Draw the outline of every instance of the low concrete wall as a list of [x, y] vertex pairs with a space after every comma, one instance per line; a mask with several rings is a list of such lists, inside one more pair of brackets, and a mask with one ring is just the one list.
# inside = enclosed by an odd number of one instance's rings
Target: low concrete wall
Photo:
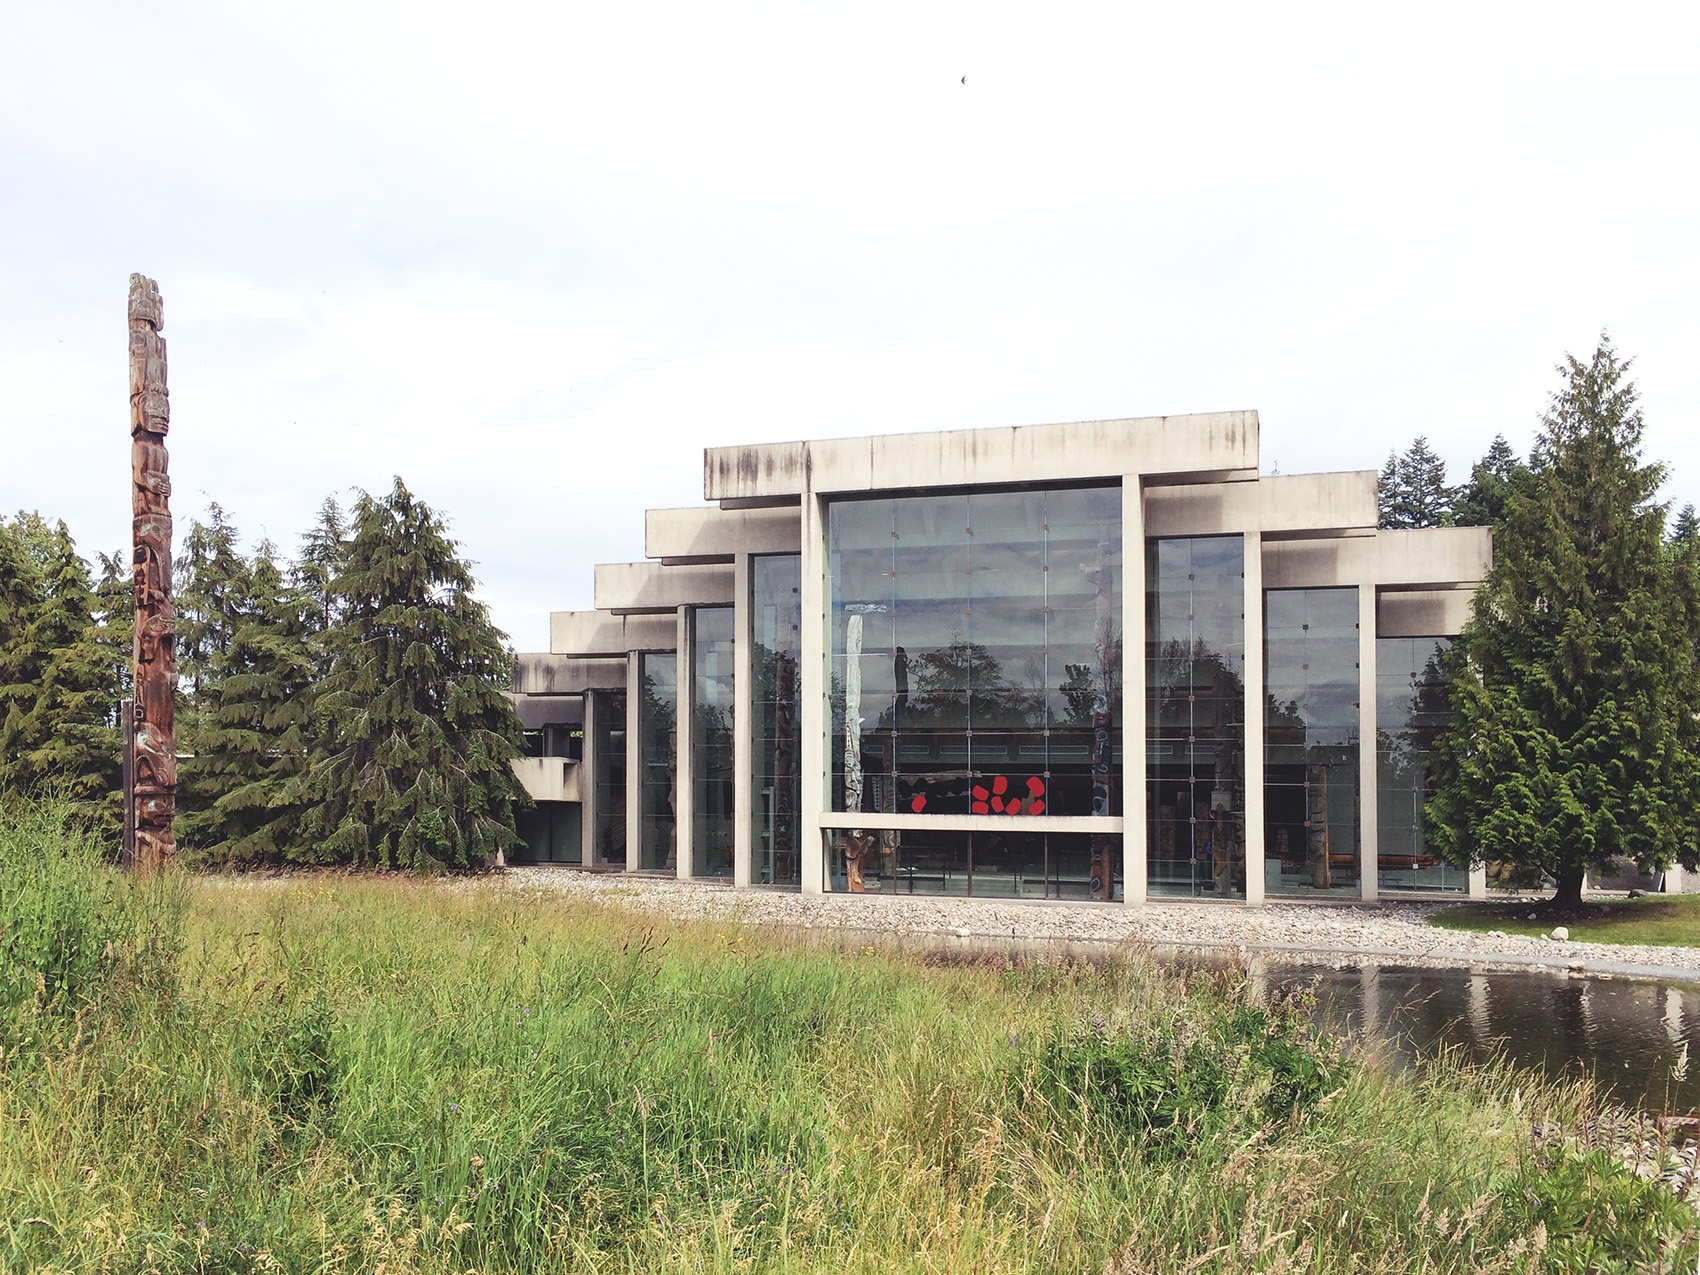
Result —
[[527, 793], [536, 801], [581, 802], [581, 766], [579, 762], [560, 758], [527, 758], [517, 758], [511, 763], [516, 776]]

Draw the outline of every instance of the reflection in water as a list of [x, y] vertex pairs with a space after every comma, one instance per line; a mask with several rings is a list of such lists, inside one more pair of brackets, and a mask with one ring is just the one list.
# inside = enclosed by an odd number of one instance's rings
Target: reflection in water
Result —
[[1700, 1110], [1700, 1067], [1689, 1070], [1686, 1058], [1700, 1043], [1700, 987], [1527, 973], [1484, 974], [1469, 971], [1378, 967], [1336, 969], [1322, 966], [1273, 966], [1261, 971], [1253, 961], [1253, 984], [1266, 991], [1290, 991], [1315, 984], [1319, 1019], [1338, 1031], [1370, 1030], [1390, 1041], [1396, 1061], [1409, 1065], [1442, 1044], [1460, 1046], [1478, 1063], [1497, 1056], [1557, 1076], [1591, 1072], [1613, 1100], [1667, 1110]]

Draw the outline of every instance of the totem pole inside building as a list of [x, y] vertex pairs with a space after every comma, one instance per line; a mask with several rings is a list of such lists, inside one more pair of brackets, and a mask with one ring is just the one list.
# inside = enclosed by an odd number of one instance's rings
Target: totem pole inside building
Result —
[[161, 298], [154, 280], [131, 274], [128, 305], [133, 487], [133, 560], [135, 607], [133, 658], [133, 708], [128, 823], [134, 830], [133, 864], [141, 871], [156, 871], [174, 859], [173, 826], [176, 782], [175, 699], [175, 616], [172, 595], [172, 524], [169, 508], [170, 485], [165, 437], [169, 428], [166, 346], [159, 333], [163, 325]]

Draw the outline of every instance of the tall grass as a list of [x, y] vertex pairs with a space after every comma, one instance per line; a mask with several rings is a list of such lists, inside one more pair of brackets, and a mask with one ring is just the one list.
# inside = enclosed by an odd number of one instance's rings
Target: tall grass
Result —
[[79, 1025], [0, 1061], [0, 1261], [17, 1270], [306, 1271], [1420, 1271], [1686, 1269], [1694, 1260], [1691, 1214], [1601, 1157], [1536, 1150], [1531, 1122], [1584, 1120], [1594, 1093], [1444, 1059], [1413, 1077], [1317, 1037], [1299, 1007], [1255, 1004], [1232, 974], [1169, 975], [1140, 960], [1103, 967], [994, 964], [947, 968], [866, 946], [822, 950], [776, 934], [702, 925], [658, 926], [615, 913], [476, 886], [323, 877], [267, 882], [201, 881], [190, 886], [174, 992], [83, 1000]]

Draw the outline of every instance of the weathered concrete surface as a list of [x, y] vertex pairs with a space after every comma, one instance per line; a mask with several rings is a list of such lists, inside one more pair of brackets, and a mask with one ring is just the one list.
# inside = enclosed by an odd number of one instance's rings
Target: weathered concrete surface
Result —
[[1049, 481], [1135, 474], [1255, 477], [1258, 464], [1259, 421], [1255, 411], [1228, 412], [783, 443], [708, 449], [705, 454], [705, 498], [711, 501], [932, 486]]
[[1394, 588], [1446, 588], [1480, 582], [1491, 563], [1491, 534], [1486, 528], [1437, 528], [1417, 530], [1376, 531], [1375, 535], [1266, 541], [1263, 546], [1264, 588], [1279, 588], [1372, 585]]
[[1384, 591], [1378, 595], [1377, 637], [1455, 636], [1469, 617], [1473, 598], [1473, 587], [1442, 590]]
[[727, 510], [712, 506], [677, 509], [652, 509], [645, 512], [645, 556], [670, 565], [707, 562], [731, 563], [737, 553], [764, 554], [800, 552], [800, 510], [797, 506], [769, 508]]
[[1144, 491], [1145, 527], [1148, 536], [1196, 536], [1261, 531], [1266, 535], [1312, 534], [1322, 536], [1371, 535], [1377, 523], [1376, 475], [1372, 470], [1335, 473], [1268, 476], [1255, 481], [1149, 486]]
[[522, 695], [550, 695], [579, 694], [589, 690], [613, 690], [626, 689], [626, 659], [587, 659], [543, 653], [521, 653], [517, 657], [514, 685], [515, 692]]
[[581, 776], [583, 768], [579, 762], [560, 758], [528, 758], [516, 758], [511, 764], [516, 776], [527, 793], [536, 801], [581, 801]]
[[701, 564], [672, 566], [648, 561], [635, 563], [600, 564], [595, 567], [594, 598], [597, 610], [626, 614], [657, 614], [676, 611], [680, 605], [732, 605], [735, 569], [729, 564]]
[[671, 611], [648, 614], [618, 614], [605, 611], [564, 611], [551, 613], [550, 620], [551, 653], [561, 655], [608, 657], [621, 656], [632, 650], [670, 650], [674, 642], [675, 622]]
[[584, 720], [584, 695], [515, 695], [511, 696], [517, 714], [523, 727], [528, 730], [536, 730], [546, 726], [581, 726]]

